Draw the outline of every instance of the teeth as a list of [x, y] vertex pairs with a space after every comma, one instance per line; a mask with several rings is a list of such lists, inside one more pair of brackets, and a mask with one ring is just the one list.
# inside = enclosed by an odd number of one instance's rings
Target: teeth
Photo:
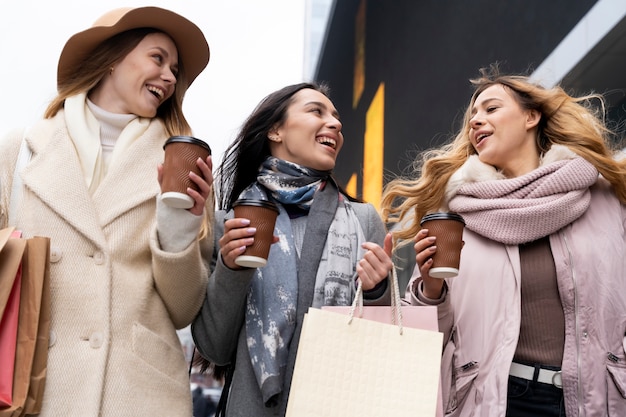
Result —
[[156, 87], [152, 86], [147, 86], [148, 90], [153, 93], [159, 98], [162, 99], [164, 95], [164, 92], [160, 89]]
[[334, 139], [327, 137], [321, 137], [317, 139], [318, 143], [320, 143], [331, 147], [334, 149], [336, 146], [336, 142]]

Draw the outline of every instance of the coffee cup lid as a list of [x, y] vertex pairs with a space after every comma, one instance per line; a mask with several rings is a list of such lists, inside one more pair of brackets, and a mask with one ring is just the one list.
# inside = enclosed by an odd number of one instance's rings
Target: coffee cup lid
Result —
[[233, 207], [243, 205], [250, 206], [254, 206], [266, 208], [273, 210], [278, 213], [279, 211], [277, 205], [273, 202], [268, 200], [254, 199], [239, 199], [233, 203]]
[[428, 221], [437, 220], [455, 220], [465, 224], [465, 222], [462, 216], [456, 213], [450, 212], [438, 212], [434, 213], [426, 214], [421, 220], [420, 225]]
[[201, 146], [207, 150], [211, 155], [211, 149], [209, 145], [204, 141], [194, 137], [182, 135], [172, 136], [168, 138], [163, 147], [164, 149], [168, 144], [175, 143], [188, 143], [197, 145]]

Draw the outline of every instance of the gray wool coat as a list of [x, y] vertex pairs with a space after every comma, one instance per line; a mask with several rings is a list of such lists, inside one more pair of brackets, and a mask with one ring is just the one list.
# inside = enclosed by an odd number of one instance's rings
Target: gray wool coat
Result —
[[[218, 365], [225, 365], [231, 362], [233, 355], [236, 351], [236, 364], [226, 412], [227, 417], [254, 417], [285, 416], [287, 402], [304, 315], [312, 304], [315, 279], [329, 225], [333, 218], [337, 205], [336, 198], [328, 197], [337, 193], [336, 188], [327, 186], [323, 192], [328, 195], [323, 199], [317, 193], [308, 220], [299, 262], [297, 312], [295, 332], [289, 348], [289, 357], [286, 369], [283, 391], [276, 406], [267, 408], [263, 402], [250, 360], [246, 341], [245, 322], [245, 306], [250, 283], [254, 274], [254, 269], [232, 270], [226, 267], [219, 256], [218, 241], [223, 233], [223, 223], [226, 217], [231, 218], [233, 213], [217, 212], [214, 230], [215, 249], [212, 262], [213, 272], [209, 280], [207, 295], [200, 313], [193, 322], [191, 327], [194, 340], [198, 349], [203, 356]], [[367, 241], [378, 243], [382, 246], [386, 232], [384, 225], [372, 204], [352, 203]], [[389, 285], [386, 290], [376, 299], [365, 299], [365, 305], [390, 305]]]

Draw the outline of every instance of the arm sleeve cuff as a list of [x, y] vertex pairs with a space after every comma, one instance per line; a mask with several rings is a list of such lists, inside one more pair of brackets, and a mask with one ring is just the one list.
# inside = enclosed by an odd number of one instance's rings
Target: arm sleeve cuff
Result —
[[423, 293], [423, 281], [420, 279], [413, 282], [412, 290], [413, 296], [417, 298], [422, 304], [427, 305], [439, 305], [443, 303], [446, 298], [448, 290], [447, 284], [445, 281], [443, 286], [441, 295], [438, 299], [434, 299], [426, 297]]
[[382, 297], [385, 293], [387, 289], [388, 285], [388, 279], [385, 279], [380, 282], [373, 288], [369, 290], [364, 290], [363, 293], [363, 298], [366, 299], [377, 299]]
[[178, 208], [173, 208], [162, 202], [161, 194], [157, 199], [157, 224], [156, 226], [158, 239], [161, 247], [164, 251], [175, 253], [184, 251], [197, 237], [202, 224], [203, 216], [197, 216], [187, 210]]

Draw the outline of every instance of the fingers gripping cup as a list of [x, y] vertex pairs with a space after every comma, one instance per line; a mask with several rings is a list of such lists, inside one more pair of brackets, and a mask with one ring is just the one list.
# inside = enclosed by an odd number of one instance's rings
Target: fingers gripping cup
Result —
[[278, 208], [275, 203], [266, 200], [254, 199], [239, 199], [233, 205], [235, 218], [246, 218], [250, 220], [250, 227], [255, 227], [256, 231], [253, 244], [247, 247], [244, 253], [235, 259], [235, 263], [239, 266], [253, 268], [262, 267], [266, 265], [271, 245], [273, 242], [273, 235], [276, 219], [279, 212]]
[[188, 136], [172, 136], [164, 144], [165, 155], [163, 167], [162, 194], [162, 199], [164, 203], [172, 207], [187, 209], [193, 207], [194, 201], [192, 197], [187, 194], [187, 188], [191, 188], [199, 192], [197, 185], [188, 177], [191, 170], [200, 176], [203, 176], [199, 169], [196, 162], [199, 157], [205, 160], [211, 153], [211, 149], [207, 143], [194, 137]]
[[447, 278], [456, 276], [459, 272], [460, 255], [463, 244], [462, 237], [465, 224], [464, 219], [456, 213], [440, 212], [425, 215], [420, 222], [421, 227], [427, 229], [429, 236], [436, 236], [436, 243], [437, 249], [432, 258], [433, 263], [428, 274], [434, 278]]

